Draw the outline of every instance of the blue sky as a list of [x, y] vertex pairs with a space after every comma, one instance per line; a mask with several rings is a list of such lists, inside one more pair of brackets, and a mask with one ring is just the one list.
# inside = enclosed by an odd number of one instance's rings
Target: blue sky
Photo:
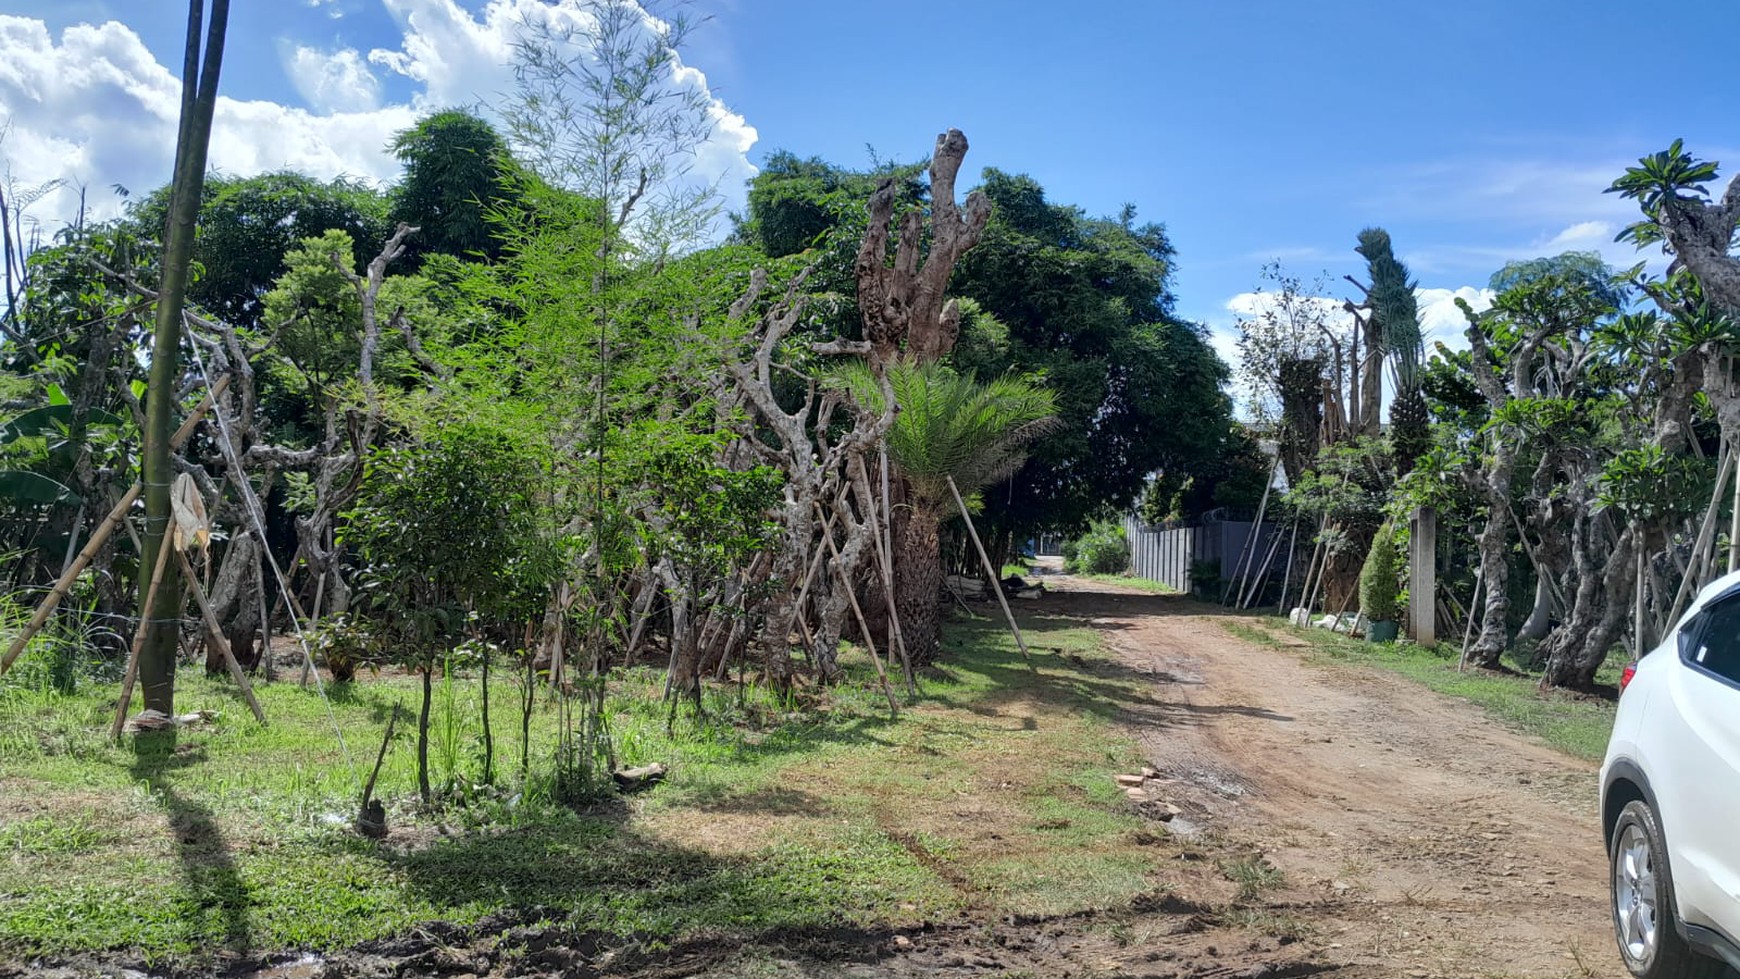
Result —
[[[969, 172], [988, 165], [1034, 175], [1054, 199], [1105, 214], [1130, 201], [1142, 217], [1166, 223], [1179, 253], [1179, 312], [1226, 330], [1264, 260], [1279, 258], [1299, 274], [1357, 272], [1354, 235], [1367, 224], [1387, 226], [1439, 313], [1452, 289], [1472, 297], [1504, 260], [1592, 247], [1622, 263], [1631, 253], [1610, 240], [1633, 210], [1601, 189], [1629, 162], [1682, 136], [1697, 154], [1725, 160], [1740, 143], [1740, 112], [1732, 107], [1730, 39], [1740, 35], [1740, 4], [1716, 4], [1676, 28], [1646, 3], [1463, 0], [1453, 3], [1253, 0], [1062, 5], [958, 0], [843, 2], [808, 0], [699, 0], [694, 11], [711, 15], [685, 54], [731, 121], [707, 165], [736, 183], [775, 148], [862, 166], [873, 149], [884, 158], [923, 158], [938, 130], [957, 126], [970, 137]], [[236, 3], [222, 91], [237, 103], [221, 115], [215, 163], [234, 172], [290, 164], [375, 178], [391, 175], [381, 138], [433, 102], [487, 100], [509, 83], [507, 73], [487, 63], [511, 11], [536, 0], [243, 0]], [[118, 181], [143, 190], [168, 176], [168, 154], [135, 119], [179, 63], [184, 2], [168, 0], [0, 0], [0, 53], [0, 63], [25, 66], [10, 77], [0, 70], [0, 113], [15, 117], [4, 151], [22, 177], [41, 180], [70, 167], [93, 191]], [[151, 95], [129, 90], [125, 77], [142, 73], [128, 34], [162, 67]], [[28, 72], [35, 63], [59, 90], [46, 96]], [[111, 78], [89, 67], [106, 59], [117, 67]], [[74, 44], [66, 29], [96, 32]]]

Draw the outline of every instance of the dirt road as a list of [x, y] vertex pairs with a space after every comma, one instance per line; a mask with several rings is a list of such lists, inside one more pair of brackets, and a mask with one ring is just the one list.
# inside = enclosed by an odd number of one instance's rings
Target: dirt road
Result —
[[1064, 580], [1057, 610], [1087, 618], [1103, 632], [1126, 666], [1153, 677], [1156, 697], [1127, 722], [1165, 779], [1162, 790], [1193, 821], [1220, 837], [1259, 849], [1285, 875], [1283, 888], [1267, 896], [1276, 913], [1297, 916], [1325, 946], [1318, 961], [1340, 965], [1342, 974], [1474, 976], [1623, 976], [1608, 928], [1604, 862], [1596, 816], [1595, 768], [1504, 730], [1475, 708], [1383, 672], [1304, 662], [1299, 654], [1242, 641], [1229, 634], [1209, 606]]

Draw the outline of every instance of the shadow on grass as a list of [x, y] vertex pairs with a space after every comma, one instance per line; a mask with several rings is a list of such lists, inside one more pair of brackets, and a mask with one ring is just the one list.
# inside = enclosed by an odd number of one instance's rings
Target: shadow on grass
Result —
[[[454, 909], [484, 905], [516, 909], [560, 911], [588, 928], [610, 933], [670, 936], [714, 929], [803, 927], [831, 924], [933, 883], [929, 874], [879, 834], [861, 846], [784, 848], [739, 855], [715, 855], [642, 835], [629, 824], [563, 812], [513, 831], [448, 838], [409, 852], [379, 854], [406, 885], [435, 907]], [[360, 840], [346, 845], [369, 847]]]
[[[173, 773], [206, 760], [204, 749], [179, 744], [176, 730], [137, 734], [132, 742], [133, 760], [130, 770], [133, 777], [146, 785], [168, 816], [182, 879], [183, 891], [173, 899], [180, 907], [178, 917], [197, 944], [209, 936], [220, 940], [226, 949], [239, 955], [249, 954], [254, 947], [250, 893], [211, 809], [176, 792]], [[142, 899], [155, 900], [157, 896], [147, 895]]]

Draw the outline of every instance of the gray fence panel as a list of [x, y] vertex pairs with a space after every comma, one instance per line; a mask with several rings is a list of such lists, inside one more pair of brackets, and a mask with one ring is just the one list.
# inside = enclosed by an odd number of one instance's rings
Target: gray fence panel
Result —
[[[1233, 578], [1238, 570], [1242, 553], [1255, 525], [1249, 521], [1223, 521], [1197, 526], [1167, 529], [1149, 528], [1133, 515], [1124, 517], [1124, 526], [1131, 550], [1131, 573], [1183, 592], [1189, 591], [1191, 566], [1198, 561], [1215, 562], [1223, 580]], [[1266, 522], [1255, 530], [1254, 554], [1246, 557], [1252, 576], [1259, 571], [1275, 534], [1280, 532], [1278, 525]]]

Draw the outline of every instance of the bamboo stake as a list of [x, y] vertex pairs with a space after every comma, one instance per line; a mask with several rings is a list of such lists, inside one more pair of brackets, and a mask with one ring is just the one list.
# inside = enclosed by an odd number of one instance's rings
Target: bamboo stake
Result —
[[1284, 573], [1283, 586], [1277, 608], [1277, 614], [1287, 614], [1286, 599], [1290, 588], [1291, 574], [1294, 567], [1298, 528], [1298, 521], [1296, 516], [1292, 528], [1291, 535]]
[[1731, 574], [1740, 568], [1740, 471], [1737, 471], [1735, 478], [1735, 498], [1731, 516], [1729, 557], [1726, 571]]
[[137, 679], [137, 662], [148, 631], [160, 584], [163, 579], [169, 553], [173, 548], [171, 542], [166, 540], [160, 550], [155, 564], [142, 608], [139, 624], [132, 642], [125, 672], [123, 686], [111, 732], [111, 738], [116, 740], [120, 738]]
[[1464, 638], [1462, 642], [1458, 671], [1464, 673], [1481, 589], [1483, 583], [1481, 569], [1477, 567], [1475, 573], [1475, 580], [1468, 609]]
[[[106, 517], [58, 580], [25, 627], [14, 640], [0, 660], [0, 676], [4, 675], [31, 640], [40, 630], [70, 590], [73, 584], [125, 517], [127, 512], [142, 492], [143, 484], [137, 480]], [[178, 450], [190, 436], [229, 383], [230, 377], [226, 375], [211, 387], [206, 395], [170, 439], [170, 451]]]
[[981, 559], [984, 568], [990, 580], [990, 584], [1006, 617], [1018, 646], [1030, 669], [1036, 670], [1030, 654], [1014, 616], [1000, 585], [1000, 581], [981, 542], [967, 507], [952, 477], [946, 479], [965, 523], [971, 540]]
[[221, 631], [221, 626], [209, 604], [206, 594], [185, 554], [177, 551], [181, 569], [204, 619], [209, 636], [208, 641], [216, 644], [232, 677], [237, 683], [258, 722], [263, 725], [267, 722], [264, 713], [255, 697], [250, 684], [234, 656], [233, 651]]
[[1254, 576], [1248, 578], [1244, 592], [1240, 597], [1238, 608], [1247, 609], [1257, 596], [1261, 586], [1266, 581], [1274, 558], [1279, 549], [1282, 535], [1278, 530], [1273, 535], [1261, 567]]
[[1735, 468], [1736, 458], [1725, 441], [1721, 449], [1721, 461], [1710, 506], [1705, 512], [1686, 572], [1677, 591], [1668, 619], [1670, 623], [1676, 620], [1687, 600], [1696, 590], [1696, 581], [1701, 576], [1708, 550], [1712, 544], [1714, 523], [1720, 508], [1721, 497], [1725, 494], [1730, 471]]
[[1637, 566], [1635, 588], [1634, 619], [1634, 658], [1641, 658], [1646, 650], [1645, 635], [1645, 599], [1644, 572], [1646, 563], [1643, 548], [1639, 546], [1637, 556]]
[[1327, 514], [1324, 515], [1316, 533], [1311, 556], [1308, 561], [1305, 574], [1301, 584], [1300, 605], [1310, 612], [1311, 603], [1314, 599], [1319, 567], [1325, 547], [1322, 537], [1327, 527]]
[[841, 563], [838, 548], [830, 532], [824, 535], [829, 549], [833, 556], [836, 571], [840, 578], [865, 640], [871, 660], [877, 672], [893, 715], [898, 715], [898, 704], [879, 656], [865, 617], [859, 604], [847, 572]]
[[[893, 589], [893, 570], [891, 552], [891, 537], [884, 534], [890, 531], [886, 526], [874, 526], [883, 590], [888, 612], [893, 646], [898, 652], [901, 662], [909, 696], [916, 696], [916, 686], [908, 652], [906, 647]], [[867, 491], [870, 484], [867, 468], [861, 455], [854, 458]], [[879, 523], [874, 505], [867, 508], [872, 523]], [[887, 503], [885, 487], [883, 503]]]
[[[1242, 591], [1234, 586], [1240, 578], [1249, 574], [1250, 565], [1254, 565], [1255, 551], [1258, 546], [1257, 537], [1261, 529], [1276, 470], [1281, 462], [1278, 452], [1276, 458], [1271, 468], [1255, 519], [1241, 548], [1240, 556], [1235, 563], [1234, 574], [1223, 591], [1222, 604], [1226, 605], [1232, 596]], [[1247, 564], [1247, 554], [1251, 556]]]

